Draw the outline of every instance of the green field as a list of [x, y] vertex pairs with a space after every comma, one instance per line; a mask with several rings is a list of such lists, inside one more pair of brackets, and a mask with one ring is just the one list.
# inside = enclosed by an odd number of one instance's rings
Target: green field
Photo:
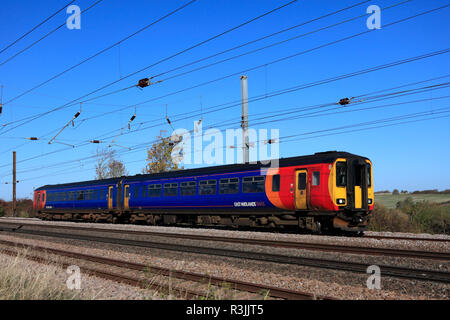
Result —
[[450, 194], [401, 194], [397, 195], [387, 194], [375, 194], [375, 202], [380, 204], [388, 208], [395, 208], [398, 201], [402, 201], [409, 197], [416, 201], [421, 201], [425, 200], [430, 202], [441, 203], [446, 202], [450, 202]]

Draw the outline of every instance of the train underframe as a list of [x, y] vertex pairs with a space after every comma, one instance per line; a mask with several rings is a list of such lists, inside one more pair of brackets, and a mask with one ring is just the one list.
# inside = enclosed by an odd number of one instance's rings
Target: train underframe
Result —
[[361, 211], [317, 212], [278, 212], [274, 213], [266, 212], [257, 214], [246, 212], [241, 213], [207, 212], [200, 213], [188, 212], [178, 213], [158, 211], [154, 212], [130, 211], [119, 212], [98, 210], [90, 212], [77, 212], [57, 211], [39, 212], [37, 216], [43, 220], [52, 220], [79, 221], [105, 223], [127, 223], [149, 225], [165, 225], [218, 226], [238, 228], [261, 228], [277, 230], [289, 230], [308, 231], [319, 234], [334, 234], [338, 233], [352, 235], [362, 235], [367, 228], [370, 216], [367, 212]]

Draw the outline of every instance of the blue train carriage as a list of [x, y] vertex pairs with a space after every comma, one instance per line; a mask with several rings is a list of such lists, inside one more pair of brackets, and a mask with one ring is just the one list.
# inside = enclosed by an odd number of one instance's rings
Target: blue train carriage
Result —
[[114, 215], [112, 213], [113, 208], [112, 203], [117, 202], [118, 198], [117, 188], [120, 178], [109, 179], [56, 185], [46, 185], [35, 190], [34, 201], [34, 209], [38, 212], [38, 217], [44, 220], [86, 220], [98, 222], [102, 221], [113, 222]]
[[265, 192], [265, 176], [258, 165], [246, 166], [248, 170], [243, 170], [242, 164], [217, 167], [183, 170], [158, 174], [142, 175], [58, 185], [47, 185], [35, 190], [35, 208], [40, 218], [47, 220], [84, 220], [99, 222], [123, 222], [155, 224], [179, 224], [177, 223], [248, 225], [254, 224], [249, 217], [257, 212], [272, 211], [277, 209], [270, 201]]

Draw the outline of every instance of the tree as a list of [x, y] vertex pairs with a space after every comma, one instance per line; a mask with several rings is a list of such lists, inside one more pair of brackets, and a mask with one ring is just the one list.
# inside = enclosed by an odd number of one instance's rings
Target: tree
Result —
[[120, 177], [128, 174], [124, 165], [122, 161], [115, 159], [115, 151], [107, 148], [97, 149], [97, 156], [96, 173], [96, 179], [104, 179], [116, 177]]
[[399, 193], [398, 189], [394, 189], [392, 193], [392, 195], [399, 195]]
[[159, 136], [156, 137], [157, 141], [153, 144], [151, 148], [147, 150], [147, 158], [146, 160], [147, 164], [142, 171], [145, 174], [153, 173], [157, 173], [169, 171], [183, 169], [177, 165], [173, 160], [171, 154], [173, 149], [176, 145], [176, 143], [172, 142], [170, 137], [163, 136], [163, 131], [161, 131]]
[[108, 175], [111, 177], [119, 177], [124, 176], [128, 174], [124, 165], [121, 161], [116, 160], [112, 159], [108, 164]]

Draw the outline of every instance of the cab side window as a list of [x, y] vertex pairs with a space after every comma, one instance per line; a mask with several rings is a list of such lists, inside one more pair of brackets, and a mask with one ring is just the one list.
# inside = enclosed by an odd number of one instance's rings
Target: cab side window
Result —
[[337, 162], [336, 167], [336, 185], [340, 187], [345, 187], [347, 183], [347, 166], [346, 162]]
[[280, 175], [278, 174], [272, 176], [272, 191], [275, 192], [279, 192], [280, 190]]
[[312, 185], [314, 186], [318, 186], [320, 183], [320, 173], [319, 171], [315, 171], [314, 173], [313, 171], [313, 176]]

